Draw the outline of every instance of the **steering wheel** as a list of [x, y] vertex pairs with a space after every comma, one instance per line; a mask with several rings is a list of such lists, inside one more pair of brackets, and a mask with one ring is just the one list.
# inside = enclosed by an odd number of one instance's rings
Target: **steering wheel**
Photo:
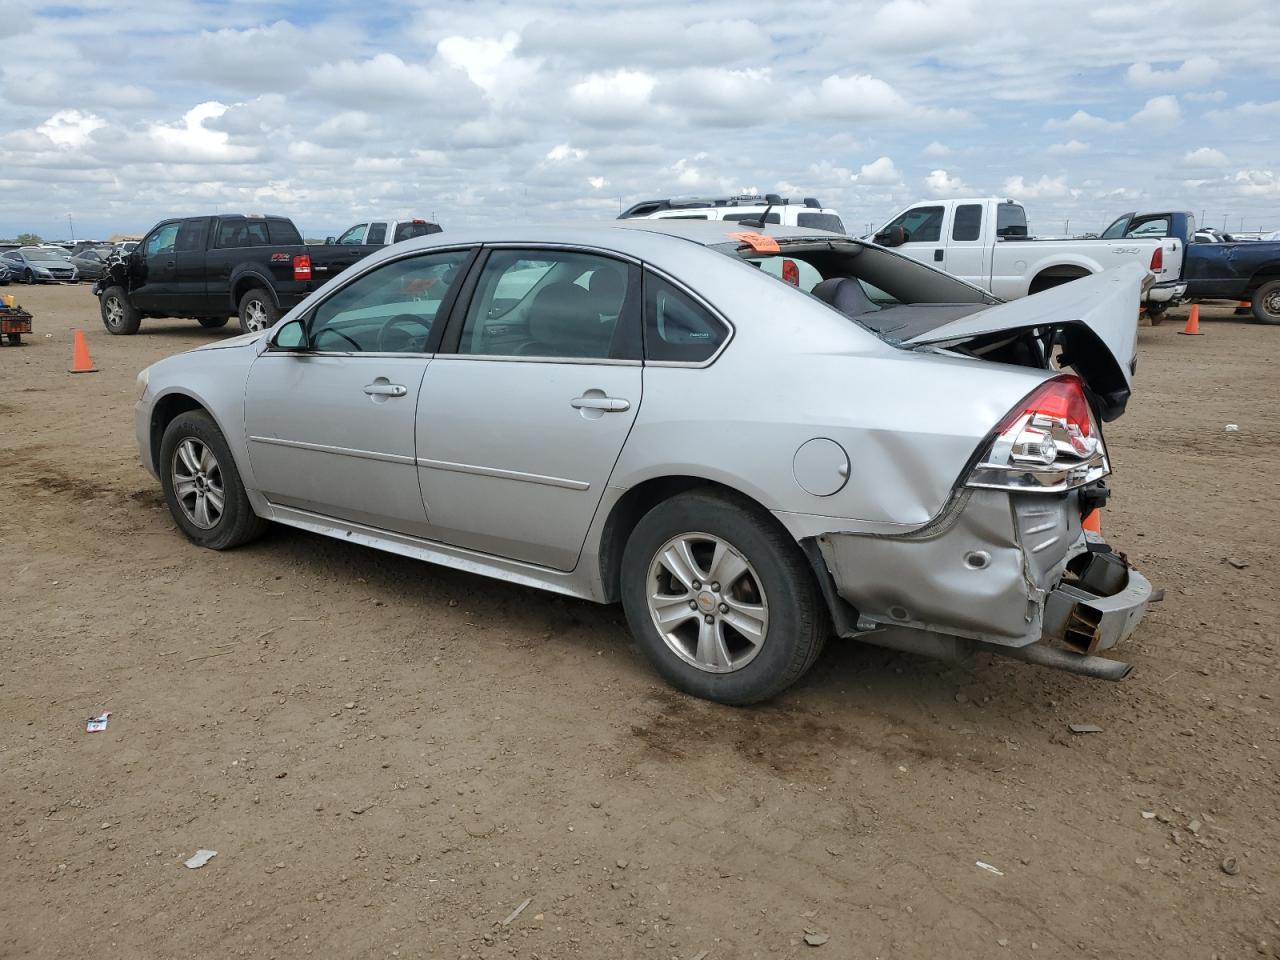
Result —
[[339, 331], [328, 328], [323, 328], [315, 334], [314, 339], [318, 349], [318, 340], [323, 336], [327, 334], [339, 337], [349, 343], [358, 351], [362, 351], [362, 347], [350, 337]]
[[[401, 314], [390, 317], [382, 326], [377, 336], [377, 348], [379, 352], [422, 352], [430, 333], [431, 325], [420, 316], [413, 314]], [[404, 328], [411, 326], [421, 329], [420, 336]]]

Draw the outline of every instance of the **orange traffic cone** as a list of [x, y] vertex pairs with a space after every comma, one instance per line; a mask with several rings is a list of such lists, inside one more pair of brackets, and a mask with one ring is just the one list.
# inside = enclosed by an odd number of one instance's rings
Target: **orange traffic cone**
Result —
[[1082, 519], [1082, 529], [1088, 531], [1099, 534], [1101, 533], [1100, 519], [1101, 513], [1101, 509], [1094, 509]]
[[75, 330], [74, 335], [73, 360], [69, 373], [80, 373], [97, 372], [97, 368], [93, 366], [82, 330]]
[[1178, 332], [1179, 334], [1188, 335], [1202, 335], [1199, 326], [1199, 304], [1192, 304], [1190, 311], [1184, 330]]

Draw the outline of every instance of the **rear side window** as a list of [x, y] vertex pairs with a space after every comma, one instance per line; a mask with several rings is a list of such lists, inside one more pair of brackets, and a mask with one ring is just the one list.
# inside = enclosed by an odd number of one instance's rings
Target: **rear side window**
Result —
[[411, 222], [401, 222], [397, 224], [394, 234], [394, 243], [409, 239], [427, 235], [432, 232], [432, 225], [424, 221], [413, 221]]
[[259, 220], [225, 220], [219, 224], [215, 246], [219, 248], [238, 248], [270, 245], [266, 222]]
[[267, 220], [268, 235], [271, 245], [300, 245], [304, 242], [297, 229], [290, 221], [279, 219]]
[[714, 315], [691, 297], [669, 282], [646, 270], [644, 282], [645, 292], [644, 340], [646, 361], [700, 363], [711, 358], [728, 337], [728, 330]]
[[366, 243], [370, 245], [380, 245], [385, 243], [387, 232], [387, 224], [384, 222], [375, 222], [370, 224]]
[[952, 241], [974, 241], [979, 239], [981, 229], [982, 205], [978, 204], [962, 204], [955, 208], [952, 236]]
[[203, 251], [209, 222], [207, 218], [183, 221], [178, 232], [175, 245], [175, 252]]
[[1024, 238], [1028, 236], [1028, 231], [1025, 210], [1020, 205], [1011, 203], [1002, 203], [997, 206], [996, 231], [999, 238]]
[[823, 213], [800, 212], [797, 218], [797, 226], [825, 230], [842, 234], [847, 233], [839, 216], [833, 214]]

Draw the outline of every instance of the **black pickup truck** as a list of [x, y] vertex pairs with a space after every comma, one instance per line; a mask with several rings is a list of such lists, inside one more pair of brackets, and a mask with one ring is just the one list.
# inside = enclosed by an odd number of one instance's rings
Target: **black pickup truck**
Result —
[[382, 246], [360, 245], [325, 246], [305, 245], [294, 223], [283, 216], [217, 215], [164, 220], [153, 227], [127, 257], [111, 261], [104, 276], [94, 284], [93, 293], [98, 297], [104, 326], [114, 335], [136, 334], [144, 317], [190, 317], [208, 329], [224, 326], [231, 316], [238, 316], [242, 332], [255, 332], [267, 328], [321, 284]]

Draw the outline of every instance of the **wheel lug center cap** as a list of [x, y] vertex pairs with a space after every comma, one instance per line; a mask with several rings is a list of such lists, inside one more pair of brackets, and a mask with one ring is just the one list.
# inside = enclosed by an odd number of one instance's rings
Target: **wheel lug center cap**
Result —
[[704, 590], [698, 594], [696, 600], [699, 608], [705, 613], [711, 613], [717, 609], [717, 602], [714, 594], [710, 591]]

